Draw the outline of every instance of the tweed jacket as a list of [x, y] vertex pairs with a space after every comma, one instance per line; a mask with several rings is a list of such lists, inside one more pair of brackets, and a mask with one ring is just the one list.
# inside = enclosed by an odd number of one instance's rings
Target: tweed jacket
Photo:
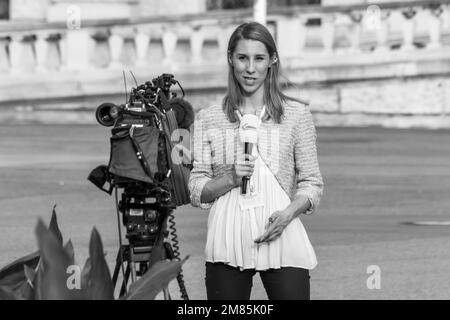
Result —
[[[312, 205], [307, 214], [314, 212], [318, 205], [323, 192], [323, 182], [318, 163], [316, 145], [316, 132], [311, 113], [306, 105], [291, 101], [284, 105], [284, 115], [280, 124], [275, 123], [272, 119], [263, 121], [258, 130], [258, 140], [257, 147], [261, 158], [269, 168], [292, 201], [299, 195], [304, 195], [309, 199]], [[209, 180], [222, 176], [231, 171], [238, 155], [244, 154], [243, 144], [239, 139], [239, 122], [231, 123], [223, 111], [221, 106], [215, 105], [198, 111], [191, 134], [191, 147], [193, 151], [193, 167], [190, 174], [189, 181], [190, 200], [193, 206], [209, 209], [213, 203], [201, 203], [200, 199], [203, 188]]]

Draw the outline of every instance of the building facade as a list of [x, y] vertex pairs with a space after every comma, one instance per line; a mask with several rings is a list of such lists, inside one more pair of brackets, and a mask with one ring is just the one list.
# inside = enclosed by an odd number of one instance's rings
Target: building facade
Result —
[[[253, 21], [252, 8], [217, 10], [217, 6], [229, 6], [231, 2], [220, 1], [179, 0], [175, 6], [174, 1], [100, 0], [96, 1], [38, 0], [27, 1], [42, 4], [32, 10], [25, 9], [27, 0], [2, 1], [2, 7], [8, 7], [8, 19], [0, 20], [0, 121], [15, 117], [48, 120], [53, 111], [59, 111], [52, 120], [60, 122], [61, 109], [74, 114], [65, 118], [71, 121], [94, 122], [92, 112], [100, 102], [111, 101], [123, 101], [123, 71], [132, 70], [140, 82], [163, 73], [173, 73], [182, 84], [196, 110], [221, 101], [226, 88], [226, 49], [228, 38], [236, 26], [245, 21]], [[317, 124], [335, 126], [374, 125], [404, 127], [450, 128], [450, 0], [428, 1], [377, 1], [329, 0], [316, 4], [280, 1], [280, 6], [268, 6], [267, 25], [277, 41], [285, 76], [295, 85], [286, 88], [290, 95], [309, 100]], [[240, 4], [248, 7], [247, 1]]]

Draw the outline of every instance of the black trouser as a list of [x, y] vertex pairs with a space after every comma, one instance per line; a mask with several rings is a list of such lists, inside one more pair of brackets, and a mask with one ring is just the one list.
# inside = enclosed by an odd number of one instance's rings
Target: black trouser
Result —
[[[242, 271], [238, 268], [232, 267], [222, 263], [214, 263], [206, 262], [206, 275], [205, 279], [207, 291], [207, 296], [208, 300], [249, 300], [251, 293], [253, 277], [257, 271], [253, 269], [247, 269]], [[262, 281], [269, 299], [272, 300], [310, 300], [310, 282], [309, 271], [306, 269], [290, 267], [283, 267], [279, 269], [271, 269], [264, 271], [259, 271]]]

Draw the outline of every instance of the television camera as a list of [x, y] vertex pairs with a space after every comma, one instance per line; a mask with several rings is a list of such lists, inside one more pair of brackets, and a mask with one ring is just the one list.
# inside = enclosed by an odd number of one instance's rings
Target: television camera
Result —
[[[122, 269], [123, 279], [119, 297], [126, 292], [130, 274], [132, 282], [142, 275], [157, 261], [165, 259], [179, 259], [179, 250], [173, 214], [176, 207], [190, 202], [187, 186], [190, 164], [185, 161], [182, 152], [172, 152], [179, 141], [172, 141], [172, 134], [179, 129], [189, 130], [194, 118], [193, 108], [184, 98], [184, 90], [172, 74], [163, 74], [134, 88], [133, 87], [125, 104], [103, 103], [96, 109], [96, 118], [99, 124], [108, 127], [112, 127], [110, 141], [110, 153], [109, 164], [99, 166], [90, 173], [88, 179], [99, 188], [111, 195], [114, 189], [115, 193], [119, 232], [120, 246], [113, 275], [113, 283], [116, 288], [120, 268]], [[183, 300], [188, 298], [181, 272], [177, 278]], [[120, 221], [120, 212], [122, 216], [122, 223], [125, 227], [128, 244], [122, 244]], [[177, 83], [183, 95], [179, 99], [176, 93], [171, 92], [171, 87]], [[119, 202], [118, 197], [118, 189], [123, 191]], [[164, 292], [165, 298], [171, 298], [167, 290]], [[170, 233], [166, 223], [169, 222]], [[170, 234], [173, 247], [169, 241]]]

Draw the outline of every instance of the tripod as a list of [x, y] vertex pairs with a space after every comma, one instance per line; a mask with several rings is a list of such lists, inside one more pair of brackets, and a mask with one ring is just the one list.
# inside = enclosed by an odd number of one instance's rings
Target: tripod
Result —
[[[148, 188], [138, 185], [137, 187], [132, 184], [131, 186], [125, 186], [125, 191], [122, 195], [122, 200], [118, 203], [118, 186], [114, 186], [120, 245], [117, 256], [112, 280], [114, 291], [120, 286], [119, 297], [122, 297], [127, 291], [129, 283], [134, 283], [138, 277], [143, 276], [154, 263], [161, 260], [170, 259], [179, 259], [179, 250], [173, 213], [175, 206], [169, 202], [168, 193], [164, 190], [160, 188]], [[184, 283], [182, 271], [176, 276], [183, 300], [189, 300]], [[128, 244], [122, 244], [122, 235], [120, 225], [120, 212], [122, 212], [123, 219], [122, 223], [126, 226], [127, 232]], [[173, 248], [169, 242], [167, 227], [167, 220], [169, 223], [169, 229], [171, 232]], [[167, 287], [163, 291], [165, 300], [171, 300], [171, 298]], [[120, 284], [118, 283], [119, 273], [122, 268], [123, 277]]]
[[[131, 280], [131, 283], [135, 282], [137, 278], [143, 276], [150, 266], [150, 263], [153, 246], [143, 245], [126, 244], [121, 246], [118, 251], [116, 262], [112, 279], [114, 291], [120, 286], [120, 290], [119, 297], [122, 297], [126, 292], [129, 281]], [[163, 241], [163, 259], [173, 259], [177, 258], [169, 242]], [[183, 276], [180, 272], [177, 276], [177, 280], [183, 300], [189, 300], [184, 283]], [[123, 279], [119, 284], [118, 282], [119, 270], [126, 265]], [[163, 291], [165, 301], [166, 300], [172, 300], [168, 289], [167, 287]]]

